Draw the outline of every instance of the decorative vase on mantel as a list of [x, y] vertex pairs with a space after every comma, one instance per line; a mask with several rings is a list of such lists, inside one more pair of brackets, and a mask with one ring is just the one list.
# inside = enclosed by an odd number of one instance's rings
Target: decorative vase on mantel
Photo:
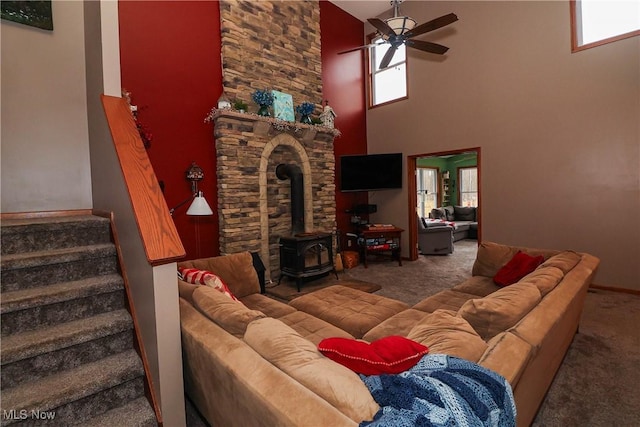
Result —
[[310, 125], [314, 123], [309, 115], [302, 115], [300, 119], [300, 122], [304, 124], [308, 124]]
[[269, 105], [259, 105], [259, 108], [257, 114], [260, 116], [266, 117], [270, 117], [271, 115], [269, 108]]

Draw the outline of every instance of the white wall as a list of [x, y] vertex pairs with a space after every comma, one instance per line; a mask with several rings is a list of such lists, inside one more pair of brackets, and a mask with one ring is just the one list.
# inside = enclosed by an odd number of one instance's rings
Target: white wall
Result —
[[1, 31], [2, 89], [1, 206], [2, 212], [14, 212], [77, 209], [87, 209], [92, 207], [87, 120], [84, 53], [83, 3], [72, 1], [53, 1], [54, 31], [48, 31], [3, 20], [0, 24]]
[[[570, 22], [568, 1], [442, 2], [404, 2], [401, 10], [421, 23], [449, 12], [457, 13], [459, 21], [446, 28], [418, 38], [441, 43], [451, 48], [444, 58], [409, 50], [409, 100], [370, 110], [367, 115], [369, 152], [395, 151], [410, 155], [481, 146], [483, 239], [510, 244], [585, 251], [600, 257], [602, 262], [594, 283], [640, 290], [640, 222], [638, 218], [640, 207], [640, 36], [572, 54], [570, 48]], [[392, 222], [404, 228], [408, 226], [406, 184], [403, 191], [376, 193], [370, 200], [380, 207], [375, 222]]]

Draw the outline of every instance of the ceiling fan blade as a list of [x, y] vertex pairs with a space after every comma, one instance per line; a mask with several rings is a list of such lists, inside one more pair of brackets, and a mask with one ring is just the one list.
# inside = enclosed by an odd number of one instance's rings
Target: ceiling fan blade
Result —
[[454, 13], [450, 13], [422, 24], [408, 31], [404, 34], [407, 38], [412, 37], [426, 33], [440, 28], [450, 24], [458, 20], [458, 17]]
[[398, 46], [396, 45], [391, 45], [385, 54], [379, 66], [379, 69], [382, 69], [387, 68], [391, 61], [396, 51]]
[[368, 19], [368, 22], [376, 28], [380, 33], [389, 37], [391, 37], [395, 36], [395, 33], [391, 27], [385, 22], [380, 19], [376, 18], [370, 18], [372, 19]]
[[437, 54], [441, 55], [448, 51], [448, 47], [438, 44], [430, 42], [425, 41], [409, 39], [405, 41], [406, 46], [414, 48], [431, 53]]
[[337, 53], [339, 54], [343, 54], [355, 51], [373, 47], [377, 45], [375, 44], [370, 44], [362, 46], [361, 46], [351, 49], [350, 49], [343, 51]]

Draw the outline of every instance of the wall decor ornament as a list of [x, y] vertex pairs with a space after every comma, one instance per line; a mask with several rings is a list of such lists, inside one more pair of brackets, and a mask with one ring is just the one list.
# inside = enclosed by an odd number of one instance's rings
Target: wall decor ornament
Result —
[[274, 116], [276, 119], [293, 122], [295, 121], [295, 117], [294, 112], [292, 95], [278, 91], [272, 89], [271, 93], [275, 102], [273, 104]]
[[325, 106], [323, 111], [320, 115], [320, 119], [322, 123], [323, 126], [333, 129], [335, 127], [334, 122], [334, 121], [337, 116], [334, 110], [329, 106], [328, 101], [329, 100], [325, 100]]
[[0, 3], [0, 18], [46, 30], [53, 30], [52, 7], [52, 0], [36, 1], [10, 1], [2, 0]]
[[271, 115], [269, 108], [273, 103], [273, 96], [271, 92], [265, 89], [266, 90], [257, 90], [253, 92], [252, 97], [253, 101], [259, 106], [258, 115], [268, 117]]

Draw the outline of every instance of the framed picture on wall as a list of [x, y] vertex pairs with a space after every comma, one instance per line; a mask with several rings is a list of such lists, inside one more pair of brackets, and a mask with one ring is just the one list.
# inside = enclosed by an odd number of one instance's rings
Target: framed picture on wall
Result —
[[52, 9], [52, 0], [36, 1], [10, 1], [2, 0], [0, 3], [0, 18], [47, 30], [53, 30]]
[[293, 102], [292, 96], [289, 94], [274, 90], [271, 91], [274, 100], [273, 104], [274, 116], [277, 119], [293, 122], [295, 121]]

